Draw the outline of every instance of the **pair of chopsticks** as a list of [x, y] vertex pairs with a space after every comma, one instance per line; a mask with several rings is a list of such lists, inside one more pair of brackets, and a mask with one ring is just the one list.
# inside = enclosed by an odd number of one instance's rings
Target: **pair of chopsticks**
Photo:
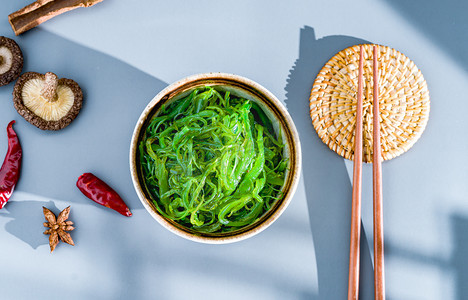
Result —
[[[378, 46], [374, 44], [373, 49], [373, 163], [373, 199], [374, 215], [373, 219], [374, 225], [373, 229], [374, 237], [374, 296], [376, 300], [381, 300], [385, 299], [384, 269], [384, 250], [383, 227], [382, 196], [381, 152], [380, 133], [379, 107], [378, 64]], [[348, 294], [348, 300], [357, 300], [359, 291], [360, 241], [361, 224], [362, 160], [362, 134], [363, 120], [362, 111], [363, 105], [362, 101], [363, 89], [363, 47], [361, 44], [360, 50], [357, 101], [356, 122], [353, 177], [352, 209], [350, 243], [350, 258], [349, 271]]]

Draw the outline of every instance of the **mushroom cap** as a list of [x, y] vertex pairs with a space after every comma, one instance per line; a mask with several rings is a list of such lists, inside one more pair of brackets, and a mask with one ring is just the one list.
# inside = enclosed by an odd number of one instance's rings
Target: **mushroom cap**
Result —
[[78, 84], [73, 80], [64, 78], [58, 79], [58, 86], [66, 86], [73, 92], [73, 103], [67, 112], [57, 120], [47, 120], [33, 112], [24, 102], [23, 93], [24, 85], [29, 81], [35, 79], [39, 79], [45, 82], [45, 75], [34, 72], [26, 72], [17, 81], [14, 87], [13, 94], [13, 98], [14, 106], [17, 111], [26, 121], [43, 130], [59, 130], [64, 128], [70, 124], [77, 116], [82, 106], [83, 96], [82, 91]]
[[[21, 73], [23, 66], [23, 55], [21, 50], [18, 45], [14, 40], [7, 38], [3, 36], [0, 36], [0, 86], [6, 85], [16, 79]], [[6, 70], [2, 70], [2, 65], [6, 63], [11, 64], [11, 66]]]

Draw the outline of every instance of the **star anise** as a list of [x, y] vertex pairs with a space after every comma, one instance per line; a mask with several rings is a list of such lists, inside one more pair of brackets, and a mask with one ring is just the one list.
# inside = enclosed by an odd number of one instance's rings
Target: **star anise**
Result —
[[69, 233], [65, 232], [74, 230], [73, 223], [72, 221], [67, 221], [70, 211], [70, 205], [59, 214], [58, 218], [56, 218], [55, 214], [47, 208], [43, 206], [43, 211], [45, 218], [48, 222], [44, 222], [43, 225], [50, 228], [43, 232], [45, 234], [49, 234], [49, 242], [50, 248], [52, 253], [59, 242], [59, 236], [62, 241], [74, 246], [74, 243]]

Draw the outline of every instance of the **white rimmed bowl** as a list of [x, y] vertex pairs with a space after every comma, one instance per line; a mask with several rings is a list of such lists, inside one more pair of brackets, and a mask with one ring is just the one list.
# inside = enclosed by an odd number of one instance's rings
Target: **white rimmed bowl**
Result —
[[[130, 150], [130, 170], [134, 186], [138, 196], [146, 209], [163, 227], [184, 238], [194, 241], [214, 244], [229, 243], [245, 239], [259, 233], [273, 223], [283, 212], [291, 201], [298, 184], [301, 167], [301, 159], [300, 142], [296, 128], [289, 114], [281, 102], [270, 92], [259, 84], [251, 80], [237, 75], [221, 73], [203, 73], [185, 78], [168, 86], [154, 97], [141, 114], [133, 133]], [[184, 97], [194, 89], [202, 86], [214, 86], [221, 91], [228, 91], [233, 95], [251, 100], [257, 103], [271, 120], [277, 132], [281, 130], [282, 135], [285, 146], [285, 155], [290, 161], [283, 188], [283, 196], [266, 212], [253, 223], [235, 231], [223, 233], [201, 233], [166, 218], [158, 212], [149, 194], [146, 190], [139, 161], [139, 155], [138, 146], [142, 138], [144, 131], [152, 117], [157, 114], [162, 105]]]

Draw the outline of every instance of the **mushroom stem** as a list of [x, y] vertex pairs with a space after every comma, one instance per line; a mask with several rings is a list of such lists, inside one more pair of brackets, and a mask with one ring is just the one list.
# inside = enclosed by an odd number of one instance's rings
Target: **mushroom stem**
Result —
[[45, 75], [45, 82], [44, 86], [41, 91], [41, 94], [47, 101], [52, 102], [56, 101], [58, 97], [57, 93], [58, 79], [58, 78], [54, 73], [48, 72]]

